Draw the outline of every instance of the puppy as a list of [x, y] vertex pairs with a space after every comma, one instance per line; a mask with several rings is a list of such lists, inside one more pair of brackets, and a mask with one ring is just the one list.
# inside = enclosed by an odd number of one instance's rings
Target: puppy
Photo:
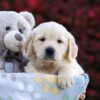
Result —
[[25, 71], [30, 73], [31, 72], [37, 72], [51, 74], [56, 74], [58, 78], [58, 85], [62, 87], [60, 88], [65, 88], [73, 85], [74, 83], [74, 77], [76, 76], [84, 73], [83, 69], [80, 66], [77, 62], [76, 60], [78, 49], [77, 45], [76, 44], [73, 36], [67, 31], [65, 27], [55, 22], [46, 22], [41, 24], [34, 29], [31, 35], [28, 39], [24, 46], [25, 54], [26, 52], [27, 56], [29, 59], [30, 60], [26, 68], [25, 67]]

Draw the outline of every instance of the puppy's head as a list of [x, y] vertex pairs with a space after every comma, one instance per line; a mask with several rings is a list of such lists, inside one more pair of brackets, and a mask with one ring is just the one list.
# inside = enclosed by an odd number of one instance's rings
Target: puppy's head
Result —
[[25, 48], [26, 53], [29, 58], [34, 57], [37, 59], [41, 60], [42, 61], [48, 61], [46, 62], [52, 61], [50, 62], [59, 61], [68, 60], [72, 61], [71, 60], [76, 58], [77, 54], [78, 48], [76, 44], [73, 36], [61, 25], [55, 22], [49, 22], [41, 24], [35, 28], [25, 44], [24, 48]]

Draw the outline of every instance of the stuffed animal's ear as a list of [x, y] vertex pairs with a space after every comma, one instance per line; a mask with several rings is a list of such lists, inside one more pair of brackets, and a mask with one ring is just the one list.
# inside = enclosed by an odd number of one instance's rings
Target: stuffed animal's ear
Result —
[[78, 47], [76, 43], [75, 42], [74, 38], [70, 39], [68, 41], [68, 49], [67, 54], [68, 60], [70, 60], [71, 62], [71, 60], [76, 58], [77, 56], [78, 51]]
[[34, 36], [30, 35], [24, 45], [24, 49], [25, 53], [27, 56], [28, 58], [29, 56], [29, 58], [33, 56], [33, 37]]
[[33, 14], [27, 11], [20, 12], [20, 14], [27, 20], [31, 27], [32, 29], [35, 25], [35, 19], [33, 15], [31, 15]]

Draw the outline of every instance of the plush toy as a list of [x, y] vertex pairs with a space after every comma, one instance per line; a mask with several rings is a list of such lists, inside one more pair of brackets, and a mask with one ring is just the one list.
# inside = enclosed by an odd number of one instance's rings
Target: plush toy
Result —
[[21, 66], [23, 66], [24, 62], [28, 61], [27, 60], [23, 55], [21, 51], [22, 51], [22, 46], [26, 39], [28, 34], [30, 33], [35, 24], [35, 20], [33, 16], [30, 12], [22, 12], [18, 13], [13, 11], [0, 11], [0, 72], [18, 72], [24, 69], [22, 68], [21, 70]]

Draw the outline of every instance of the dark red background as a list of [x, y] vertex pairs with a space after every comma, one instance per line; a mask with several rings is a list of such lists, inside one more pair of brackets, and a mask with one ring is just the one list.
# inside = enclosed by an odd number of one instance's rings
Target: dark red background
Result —
[[100, 92], [100, 62], [100, 57], [99, 53], [100, 49], [100, 43], [99, 45], [100, 37], [100, 0], [0, 0], [0, 10], [12, 10], [20, 12], [18, 11], [23, 11], [27, 10], [33, 13], [36, 19], [36, 25], [40, 24], [41, 22], [50, 21], [56, 21], [62, 24], [75, 36], [77, 44], [78, 44], [79, 48], [79, 53], [78, 60], [90, 77], [90, 83], [87, 90], [87, 97], [86, 95], [87, 100], [100, 100], [99, 96]]

